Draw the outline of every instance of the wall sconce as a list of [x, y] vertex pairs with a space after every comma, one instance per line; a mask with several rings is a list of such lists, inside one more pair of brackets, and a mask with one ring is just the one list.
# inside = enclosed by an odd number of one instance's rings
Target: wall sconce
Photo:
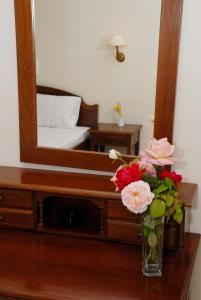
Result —
[[124, 38], [120, 35], [114, 35], [110, 38], [109, 42], [109, 46], [116, 48], [116, 60], [119, 62], [123, 62], [125, 59], [125, 55], [124, 53], [119, 51], [119, 47], [127, 46], [126, 45]]

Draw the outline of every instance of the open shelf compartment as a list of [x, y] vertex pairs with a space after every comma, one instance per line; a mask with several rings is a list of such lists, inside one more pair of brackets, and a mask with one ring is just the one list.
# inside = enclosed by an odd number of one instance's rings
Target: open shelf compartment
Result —
[[49, 196], [44, 198], [42, 202], [38, 205], [37, 222], [39, 231], [52, 231], [63, 234], [67, 233], [71, 233], [71, 235], [77, 234], [96, 235], [103, 235], [103, 220], [102, 216], [103, 214], [102, 209], [97, 204], [92, 201], [74, 198], [69, 198], [54, 196]]

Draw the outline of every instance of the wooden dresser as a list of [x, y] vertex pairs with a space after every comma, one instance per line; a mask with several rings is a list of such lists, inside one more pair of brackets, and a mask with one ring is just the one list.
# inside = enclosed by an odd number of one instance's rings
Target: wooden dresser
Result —
[[[57, 172], [8, 167], [0, 167], [0, 299], [74, 299], [78, 300], [99, 299], [140, 299], [147, 300], [158, 299], [187, 300], [192, 270], [199, 242], [199, 235], [189, 234], [184, 234], [184, 224], [178, 226], [174, 222], [170, 223], [166, 229], [166, 249], [172, 249], [178, 251], [166, 251], [164, 262], [165, 272], [161, 279], [145, 279], [141, 274], [140, 247], [136, 246], [141, 243], [139, 218], [132, 214], [123, 207], [119, 193], [114, 192], [114, 187], [107, 176]], [[190, 207], [197, 189], [197, 185], [184, 183], [180, 185], [180, 197], [184, 200], [186, 207]]]
[[[139, 216], [130, 212], [122, 205], [120, 194], [114, 191], [114, 187], [108, 176], [91, 175], [87, 174], [58, 172], [7, 167], [0, 167], [0, 228], [16, 229], [40, 232], [79, 237], [106, 240], [119, 241], [127, 243], [141, 244], [141, 233]], [[165, 241], [166, 247], [170, 249], [177, 249], [184, 246], [184, 223], [179, 225], [174, 222], [170, 222], [166, 228]], [[180, 185], [180, 194], [187, 208], [191, 205], [197, 186], [193, 184], [184, 183]], [[187, 227], [190, 222], [186, 222]]]

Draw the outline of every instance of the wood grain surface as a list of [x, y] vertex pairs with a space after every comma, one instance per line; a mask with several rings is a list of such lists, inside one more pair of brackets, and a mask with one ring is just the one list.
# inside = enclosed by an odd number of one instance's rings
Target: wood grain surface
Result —
[[[121, 199], [121, 194], [116, 192], [114, 185], [111, 181], [111, 176], [104, 176], [88, 174], [74, 173], [69, 173], [57, 171], [50, 171], [35, 169], [23, 168], [0, 166], [0, 188], [4, 188], [24, 190], [41, 191], [61, 194], [65, 194], [79, 196], [94, 197], [104, 199], [114, 199], [120, 201]], [[179, 190], [182, 199], [185, 205], [191, 206], [197, 190], [197, 184], [191, 183], [181, 183], [179, 186]]]
[[132, 299], [145, 300], [187, 300], [192, 272], [200, 237], [195, 234], [186, 234], [186, 246], [184, 250], [175, 254], [168, 254], [164, 256], [163, 265], [163, 276], [160, 278], [144, 278], [141, 271], [141, 247], [77, 239], [49, 235], [7, 231], [0, 230], [0, 295], [26, 299], [83, 300], [128, 300]]
[[177, 73], [179, 50], [180, 32], [181, 28], [182, 10], [183, 0], [162, 0], [160, 32], [158, 62], [157, 81], [156, 94], [155, 117], [154, 136], [157, 138], [167, 137], [170, 143], [172, 141], [173, 134], [174, 116], [175, 99], [176, 91]]

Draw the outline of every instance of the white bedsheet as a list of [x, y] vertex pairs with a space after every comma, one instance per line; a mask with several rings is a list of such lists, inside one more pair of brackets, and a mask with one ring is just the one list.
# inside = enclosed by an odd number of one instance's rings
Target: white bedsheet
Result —
[[84, 127], [78, 126], [68, 129], [59, 128], [45, 127], [39, 127], [38, 125], [37, 129], [38, 129], [37, 133], [38, 137], [38, 146], [47, 147], [58, 148], [71, 149], [75, 147], [86, 140], [89, 136], [89, 127]]

